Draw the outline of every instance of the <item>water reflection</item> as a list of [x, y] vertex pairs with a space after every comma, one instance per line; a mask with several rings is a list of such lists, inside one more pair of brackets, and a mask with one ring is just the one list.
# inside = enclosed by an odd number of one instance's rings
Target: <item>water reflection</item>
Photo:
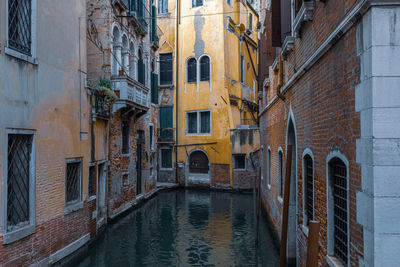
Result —
[[253, 202], [252, 195], [246, 194], [215, 192], [187, 190], [176, 190], [178, 191], [163, 192], [147, 202], [141, 207], [122, 218], [115, 223], [108, 226], [107, 230], [90, 246], [88, 255], [77, 265], [81, 267], [92, 266], [278, 266], [278, 253], [273, 245], [265, 220], [260, 223], [260, 245], [256, 248], [254, 240], [254, 214], [252, 206]]

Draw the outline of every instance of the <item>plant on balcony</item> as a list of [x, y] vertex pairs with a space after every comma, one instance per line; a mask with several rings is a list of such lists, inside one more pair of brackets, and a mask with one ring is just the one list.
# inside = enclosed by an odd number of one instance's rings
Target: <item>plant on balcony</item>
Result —
[[105, 78], [100, 78], [99, 82], [96, 88], [97, 92], [98, 90], [99, 95], [109, 98], [109, 100], [113, 101], [117, 99], [117, 97], [113, 91], [111, 89], [111, 82], [109, 79]]

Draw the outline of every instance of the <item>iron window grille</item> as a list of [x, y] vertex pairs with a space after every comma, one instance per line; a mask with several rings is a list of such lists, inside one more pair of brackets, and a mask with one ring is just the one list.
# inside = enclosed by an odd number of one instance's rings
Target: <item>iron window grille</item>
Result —
[[197, 65], [196, 59], [192, 58], [190, 58], [187, 63], [187, 82], [196, 82], [197, 80], [197, 69], [196, 65]]
[[23, 134], [9, 134], [8, 137], [7, 174], [7, 231], [10, 231], [29, 225], [30, 217], [30, 193], [29, 195], [30, 187], [30, 166], [32, 147], [33, 135]]
[[31, 30], [32, 4], [32, 0], [8, 0], [8, 47], [24, 54], [31, 56], [31, 52], [32, 34]]
[[207, 56], [203, 56], [200, 60], [200, 81], [209, 81], [210, 79], [210, 58]]
[[80, 201], [81, 199], [81, 160], [79, 159], [72, 159], [74, 160], [69, 160], [67, 161], [66, 172], [66, 201], [67, 205], [76, 203]]
[[234, 155], [234, 169], [238, 170], [242, 170], [246, 169], [246, 155], [244, 154], [236, 154], [238, 155]]
[[307, 226], [309, 223], [309, 221], [313, 220], [313, 162], [312, 158], [308, 155], [307, 154], [304, 158], [305, 176], [305, 204], [306, 224]]
[[279, 161], [278, 168], [279, 166], [279, 196], [282, 197], [283, 195], [283, 155], [282, 151], [279, 151], [278, 159]]
[[96, 195], [96, 171], [95, 166], [90, 166], [89, 169], [88, 186], [88, 193], [89, 197]]
[[128, 154], [129, 152], [129, 122], [127, 121], [123, 121], [122, 124], [122, 153], [124, 154]]
[[333, 196], [334, 218], [334, 256], [342, 262], [346, 267], [348, 260], [348, 223], [347, 194], [347, 172], [345, 164], [339, 160], [334, 160], [331, 165], [331, 171], [332, 175], [331, 179]]

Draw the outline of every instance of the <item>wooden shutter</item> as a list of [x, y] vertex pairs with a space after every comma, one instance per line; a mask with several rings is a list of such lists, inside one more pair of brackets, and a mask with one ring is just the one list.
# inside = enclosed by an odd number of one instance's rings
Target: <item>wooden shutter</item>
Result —
[[158, 75], [154, 73], [151, 73], [151, 99], [152, 103], [157, 104], [158, 104]]

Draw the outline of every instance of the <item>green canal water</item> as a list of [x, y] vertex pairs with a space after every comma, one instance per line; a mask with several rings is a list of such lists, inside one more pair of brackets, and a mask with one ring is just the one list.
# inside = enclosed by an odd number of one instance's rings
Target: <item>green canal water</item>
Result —
[[109, 224], [103, 234], [89, 246], [88, 252], [84, 257], [79, 259], [78, 267], [127, 266], [279, 266], [279, 256], [266, 222], [261, 215], [259, 245], [255, 245], [255, 220], [252, 194], [246, 193], [232, 193], [211, 191], [187, 190], [166, 191], [161, 192], [155, 197], [112, 224]]

